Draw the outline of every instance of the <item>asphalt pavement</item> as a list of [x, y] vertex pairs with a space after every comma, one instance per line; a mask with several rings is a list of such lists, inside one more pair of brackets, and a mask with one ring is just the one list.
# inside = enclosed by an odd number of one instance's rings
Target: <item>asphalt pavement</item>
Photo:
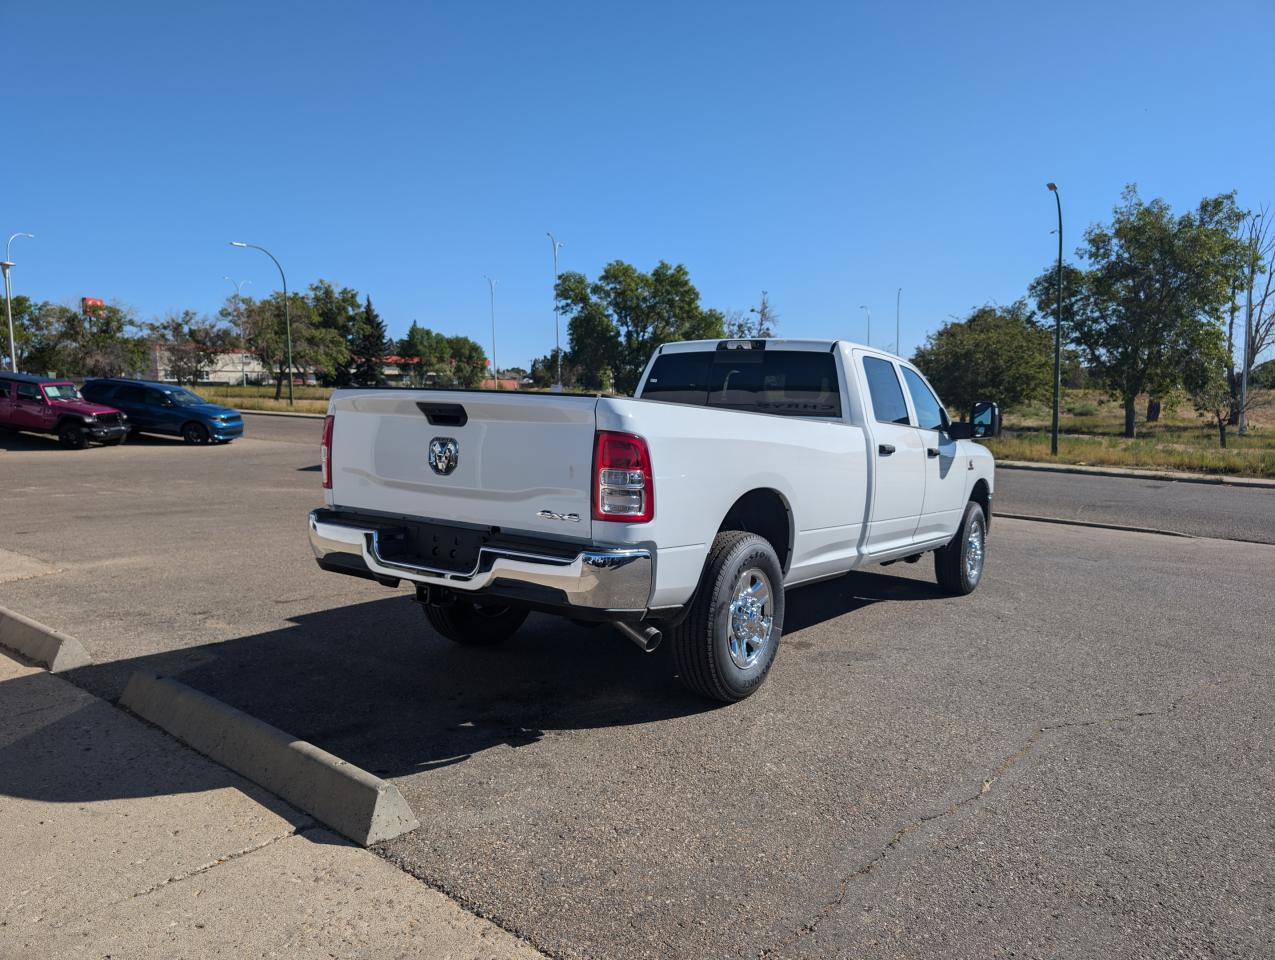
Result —
[[[247, 437], [227, 447], [193, 448], [160, 440], [71, 453], [37, 438], [0, 438], [7, 509], [0, 516], [0, 547], [35, 562], [24, 579], [0, 580], [3, 604], [81, 638], [98, 661], [69, 679], [112, 700], [138, 667], [174, 676], [394, 782], [419, 816], [422, 828], [377, 849], [386, 860], [554, 956], [570, 957], [1270, 956], [1275, 950], [1275, 733], [1273, 547], [1214, 539], [1188, 539], [1000, 519], [993, 524], [985, 579], [973, 596], [954, 600], [936, 591], [930, 562], [871, 569], [793, 593], [775, 671], [758, 695], [731, 708], [702, 703], [680, 689], [666, 650], [647, 657], [608, 628], [584, 629], [538, 614], [502, 649], [459, 649], [430, 632], [407, 592], [319, 572], [304, 540], [304, 515], [318, 497], [317, 422], [250, 417]], [[1016, 475], [1001, 474], [997, 507], [1009, 512]], [[1223, 487], [1193, 485], [1196, 498], [1224, 495]]]
[[1034, 470], [997, 469], [994, 511], [1004, 513], [1112, 524], [1175, 532], [1201, 537], [1213, 537], [1275, 544], [1275, 490], [1215, 484], [1046, 472]]

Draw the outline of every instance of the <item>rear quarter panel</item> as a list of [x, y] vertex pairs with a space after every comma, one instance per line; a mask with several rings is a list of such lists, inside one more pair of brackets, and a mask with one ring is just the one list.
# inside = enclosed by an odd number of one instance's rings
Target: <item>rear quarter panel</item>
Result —
[[850, 568], [857, 557], [867, 498], [866, 448], [864, 430], [842, 420], [816, 420], [698, 407], [654, 401], [605, 398], [597, 404], [597, 428], [641, 435], [650, 447], [655, 489], [655, 518], [644, 525], [595, 520], [593, 541], [656, 546], [656, 580], [652, 606], [684, 604], [696, 587], [710, 544], [732, 504], [754, 488], [774, 490], [789, 510], [792, 539], [786, 582], [791, 583]]

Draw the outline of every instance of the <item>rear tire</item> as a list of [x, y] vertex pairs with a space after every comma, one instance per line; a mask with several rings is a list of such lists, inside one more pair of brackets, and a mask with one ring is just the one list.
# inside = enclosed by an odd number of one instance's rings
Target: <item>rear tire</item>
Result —
[[458, 644], [470, 646], [491, 646], [505, 641], [521, 627], [528, 614], [527, 609], [497, 604], [480, 604], [473, 601], [458, 599], [446, 605], [422, 604], [426, 619], [435, 630], [446, 638]]
[[782, 632], [784, 612], [783, 571], [771, 543], [756, 535], [743, 531], [723, 531], [715, 537], [687, 617], [672, 632], [670, 643], [680, 680], [693, 691], [705, 697], [727, 703], [738, 702], [754, 693], [766, 678], [776, 656]]
[[971, 500], [966, 507], [961, 524], [953, 538], [947, 545], [935, 551], [935, 569], [937, 582], [944, 590], [954, 595], [967, 595], [973, 592], [981, 581], [986, 554], [986, 520], [981, 505]]
[[69, 449], [83, 449], [88, 446], [88, 439], [81, 425], [73, 422], [66, 422], [59, 427], [58, 436], [62, 445]]

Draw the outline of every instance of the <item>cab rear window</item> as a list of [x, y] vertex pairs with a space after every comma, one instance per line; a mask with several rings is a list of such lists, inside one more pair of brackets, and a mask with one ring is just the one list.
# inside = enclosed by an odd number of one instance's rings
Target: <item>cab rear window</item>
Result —
[[788, 416], [840, 418], [842, 414], [839, 381], [834, 356], [829, 352], [782, 350], [727, 350], [665, 353], [656, 358], [641, 395], [643, 399]]

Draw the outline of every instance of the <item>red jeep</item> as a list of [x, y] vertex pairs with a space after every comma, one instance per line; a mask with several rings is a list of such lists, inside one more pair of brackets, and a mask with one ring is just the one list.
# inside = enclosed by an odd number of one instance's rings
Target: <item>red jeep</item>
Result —
[[16, 430], [56, 434], [64, 446], [74, 449], [84, 448], [92, 441], [108, 444], [119, 444], [128, 433], [127, 415], [114, 408], [85, 401], [72, 382], [29, 374], [0, 372], [0, 426]]

